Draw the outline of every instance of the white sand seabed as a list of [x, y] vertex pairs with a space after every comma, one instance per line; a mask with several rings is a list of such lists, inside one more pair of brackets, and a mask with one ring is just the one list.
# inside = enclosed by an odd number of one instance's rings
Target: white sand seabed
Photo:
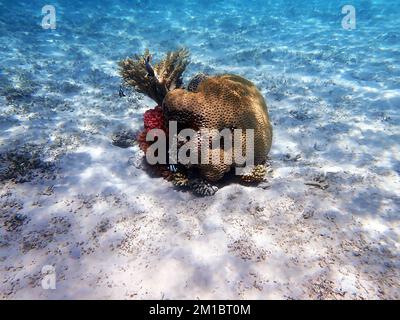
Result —
[[[189, 8], [186, 16], [174, 10], [154, 21], [155, 25], [141, 24], [143, 14], [160, 17], [155, 11], [125, 11], [117, 6], [94, 19], [84, 18], [80, 26], [69, 23], [53, 33], [53, 43], [47, 44], [46, 34], [27, 33], [35, 40], [30, 44], [17, 22], [14, 37], [6, 43], [1, 32], [3, 74], [0, 101], [0, 149], [2, 157], [14, 150], [28, 152], [29, 160], [36, 151], [40, 160], [31, 170], [19, 169], [26, 181], [17, 174], [0, 182], [0, 298], [81, 299], [85, 298], [170, 299], [273, 299], [400, 299], [399, 223], [400, 201], [400, 121], [398, 111], [400, 107], [398, 49], [394, 59], [385, 61], [384, 73], [378, 72], [379, 55], [386, 60], [385, 52], [365, 41], [366, 33], [375, 39], [380, 35], [379, 26], [358, 34], [336, 34], [356, 49], [338, 48], [329, 26], [314, 29], [312, 19], [299, 26], [292, 17], [282, 18], [288, 28], [273, 32], [264, 29], [273, 22], [273, 6], [261, 17], [252, 12], [233, 11], [235, 26], [227, 12], [210, 11], [199, 17], [195, 8]], [[187, 192], [178, 191], [162, 178], [152, 178], [134, 165], [139, 147], [119, 148], [111, 143], [112, 134], [122, 129], [139, 130], [145, 110], [155, 103], [129, 90], [123, 98], [118, 97], [119, 80], [116, 62], [136, 48], [138, 52], [150, 44], [159, 53], [183, 43], [192, 50], [192, 61], [184, 80], [202, 70], [210, 73], [235, 72], [250, 79], [259, 87], [267, 101], [274, 130], [274, 140], [270, 155], [273, 171], [262, 184], [256, 187], [228, 184], [211, 197], [199, 198]], [[47, 265], [55, 266], [57, 289], [44, 291], [42, 268]], [[0, 174], [10, 169], [10, 161], [2, 158]], [[305, 183], [320, 181], [329, 187], [322, 189]], [[161, 26], [169, 26], [170, 44]], [[211, 30], [201, 28], [205, 20]], [[231, 33], [237, 23], [241, 31]], [[112, 32], [113, 25], [118, 25], [118, 32]], [[222, 45], [231, 40], [230, 48]]]
[[[398, 175], [389, 167], [393, 164], [387, 159], [374, 160], [376, 156], [361, 148], [352, 154], [346, 164], [341, 165], [329, 159], [347, 147], [350, 154], [362, 137], [353, 133], [364, 125], [361, 121], [341, 136], [340, 143], [329, 146], [330, 129], [305, 136], [307, 140], [323, 144], [326, 151], [314, 152], [307, 149], [312, 143], [302, 143], [300, 138], [306, 130], [294, 127], [290, 118], [282, 120], [290, 125], [291, 133], [285, 125], [274, 125], [274, 144], [271, 155], [274, 171], [268, 178], [269, 188], [229, 185], [221, 188], [214, 197], [201, 198], [174, 190], [171, 184], [159, 178], [150, 178], [145, 172], [132, 166], [128, 161], [137, 151], [137, 147], [122, 149], [112, 145], [108, 135], [100, 129], [59, 159], [60, 171], [54, 180], [36, 180], [22, 184], [6, 183], [1, 188], [2, 211], [26, 215], [29, 221], [11, 234], [2, 228], [1, 264], [2, 296], [12, 298], [257, 298], [398, 298], [398, 240], [399, 232], [397, 219], [399, 200], [394, 191], [399, 189]], [[69, 131], [68, 125], [73, 123], [84, 132], [97, 124], [98, 114], [87, 111], [87, 115], [71, 112], [54, 127]], [[57, 274], [57, 290], [41, 289], [41, 267], [49, 264], [55, 266]], [[325, 176], [329, 189], [323, 190], [303, 184], [319, 175]], [[303, 155], [298, 161], [285, 161], [284, 153]], [[119, 123], [127, 122], [130, 117], [113, 114]], [[398, 145], [378, 146], [389, 151]]]

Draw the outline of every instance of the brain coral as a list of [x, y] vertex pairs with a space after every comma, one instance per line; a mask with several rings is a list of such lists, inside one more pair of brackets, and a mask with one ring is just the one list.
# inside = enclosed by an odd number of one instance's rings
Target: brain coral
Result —
[[[203, 77], [196, 77], [191, 88], [192, 92], [184, 89], [175, 89], [168, 92], [163, 101], [163, 111], [167, 120], [177, 121], [179, 129], [190, 128], [197, 130], [204, 128], [221, 130], [226, 128], [233, 129], [254, 129], [254, 161], [256, 165], [264, 163], [272, 144], [272, 128], [270, 123], [266, 104], [260, 92], [253, 83], [237, 75], [226, 74], [217, 76]], [[220, 164], [197, 164], [201, 175], [210, 181], [217, 181], [236, 164], [224, 164], [222, 160]], [[219, 149], [213, 149], [210, 154], [210, 159], [215, 152], [223, 160], [224, 153], [223, 146]], [[245, 136], [242, 137], [243, 154], [245, 154]]]

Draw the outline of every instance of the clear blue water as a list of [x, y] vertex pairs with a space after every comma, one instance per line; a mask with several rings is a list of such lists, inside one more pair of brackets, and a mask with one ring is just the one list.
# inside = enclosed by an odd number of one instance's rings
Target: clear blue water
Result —
[[[397, 0], [321, 1], [292, 1], [288, 0], [236, 1], [154, 1], [150, 0], [124, 1], [54, 1], [48, 2], [56, 8], [57, 30], [43, 30], [40, 26], [42, 17], [41, 9], [45, 1], [0, 1], [0, 61], [2, 81], [18, 70], [30, 71], [30, 76], [41, 81], [52, 81], [61, 76], [80, 83], [86, 71], [93, 68], [108, 73], [109, 64], [135, 52], [141, 52], [146, 46], [159, 54], [183, 45], [191, 49], [193, 60], [190, 71], [224, 72], [234, 68], [246, 74], [246, 68], [250, 68], [254, 80], [261, 79], [265, 72], [294, 73], [318, 73], [321, 79], [337, 74], [361, 84], [365, 81], [373, 81], [375, 85], [390, 89], [398, 89], [400, 72], [400, 6]], [[341, 8], [346, 4], [353, 4], [356, 10], [357, 28], [351, 31], [341, 28], [342, 13]], [[113, 85], [116, 78], [108, 84]]]
[[[397, 139], [400, 78], [400, 6], [397, 0], [315, 1], [264, 0], [260, 1], [80, 1], [51, 1], [56, 10], [56, 30], [41, 29], [43, 1], [0, 1], [0, 84], [2, 105], [8, 104], [9, 95], [22, 90], [13, 101], [15, 107], [34, 112], [45, 105], [40, 116], [49, 119], [58, 118], [57, 114], [67, 102], [72, 111], [85, 98], [94, 106], [99, 106], [108, 111], [110, 104], [124, 108], [130, 106], [127, 101], [117, 101], [120, 79], [117, 72], [117, 61], [148, 48], [158, 56], [183, 45], [190, 49], [192, 62], [185, 74], [185, 79], [198, 72], [215, 73], [233, 72], [244, 76], [256, 83], [267, 99], [277, 132], [290, 134], [290, 129], [303, 125], [305, 121], [323, 117], [331, 111], [330, 118], [322, 119], [320, 123], [340, 120], [332, 112], [347, 110], [370, 121], [386, 119], [387, 123], [396, 129], [389, 134], [393, 143]], [[356, 10], [356, 30], [342, 29], [342, 6], [352, 4]], [[12, 115], [11, 111], [1, 116], [2, 128], [9, 128], [12, 122], [24, 120]], [[346, 118], [336, 130], [346, 134], [352, 130], [351, 125]], [[311, 137], [318, 136], [318, 125], [314, 122], [307, 127]], [[312, 152], [314, 142], [307, 140], [302, 148], [304, 152]], [[304, 121], [299, 123], [286, 122], [288, 117]], [[338, 159], [343, 159], [345, 151], [337, 149]], [[377, 152], [381, 152], [379, 144], [374, 143]], [[296, 142], [296, 132], [289, 137]], [[140, 122], [138, 114], [135, 120], [139, 126]], [[9, 133], [8, 138], [16, 139]]]
[[[172, 1], [0, 0], [0, 265], [0, 298], [165, 298], [236, 298], [337, 298], [356, 299], [399, 298], [399, 282], [400, 143], [400, 0], [298, 0]], [[137, 146], [124, 149], [111, 144], [112, 134], [122, 129], [139, 130], [143, 123], [143, 112], [156, 103], [127, 89], [125, 97], [119, 97], [120, 79], [116, 62], [148, 47], [157, 57], [184, 45], [191, 51], [191, 63], [185, 73], [185, 81], [198, 72], [239, 74], [254, 82], [266, 98], [273, 125], [274, 139], [270, 154], [273, 171], [265, 188], [233, 185], [223, 186], [213, 198], [198, 199], [187, 193], [176, 191], [170, 183], [160, 178], [151, 178], [136, 164]], [[57, 266], [57, 290], [41, 290], [40, 275], [44, 264]], [[56, 8], [56, 30], [42, 29], [42, 8], [46, 3]], [[342, 29], [342, 6], [352, 4], [356, 10], [356, 30]], [[23, 183], [3, 183], [4, 172], [13, 178], [33, 170], [32, 180], [15, 180]], [[323, 190], [304, 183], [323, 177], [330, 186]], [[19, 156], [8, 150], [20, 147], [30, 153]], [[52, 166], [44, 166], [31, 155], [33, 151]], [[116, 227], [103, 232], [104, 221]]]

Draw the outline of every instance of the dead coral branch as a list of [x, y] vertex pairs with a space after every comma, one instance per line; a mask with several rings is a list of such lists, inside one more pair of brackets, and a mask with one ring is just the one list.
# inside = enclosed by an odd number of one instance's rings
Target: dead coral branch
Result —
[[174, 52], [170, 52], [158, 63], [153, 67], [150, 63], [152, 55], [150, 53], [148, 49], [141, 55], [136, 55], [132, 58], [128, 58], [119, 62], [120, 73], [125, 83], [126, 84], [133, 87], [138, 91], [148, 96], [160, 105], [168, 91], [178, 88], [182, 86], [182, 75], [186, 68], [189, 62], [189, 53], [187, 49], [180, 49]]

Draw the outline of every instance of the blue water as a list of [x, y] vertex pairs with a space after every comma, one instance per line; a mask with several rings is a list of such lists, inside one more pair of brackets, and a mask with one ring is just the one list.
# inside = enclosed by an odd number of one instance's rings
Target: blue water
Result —
[[[384, 125], [396, 126], [388, 141], [393, 141], [397, 138], [400, 78], [400, 6], [397, 0], [315, 1], [264, 0], [260, 1], [77, 1], [0, 1], [0, 104], [14, 108], [1, 115], [1, 127], [5, 129], [28, 122], [26, 116], [32, 111], [39, 118], [55, 121], [60, 118], [59, 112], [66, 108], [72, 112], [83, 103], [88, 103], [88, 109], [99, 107], [108, 119], [114, 114], [111, 107], [125, 109], [133, 105], [126, 101], [118, 100], [118, 91], [121, 81], [117, 71], [117, 61], [149, 47], [156, 57], [183, 45], [191, 51], [191, 62], [185, 75], [186, 82], [196, 72], [217, 73], [231, 72], [239, 74], [255, 82], [266, 98], [279, 137], [279, 129], [297, 144], [296, 133], [289, 132], [308, 121], [311, 137], [318, 137], [318, 124], [314, 120], [322, 117], [320, 124], [340, 120], [333, 112], [350, 112], [371, 122], [385, 120]], [[56, 30], [42, 29], [41, 24], [43, 16], [41, 11], [44, 4], [52, 4], [56, 10]], [[342, 6], [352, 4], [356, 11], [356, 28], [348, 31], [342, 27]], [[345, 133], [350, 133], [352, 124], [349, 118], [333, 129]], [[315, 141], [306, 141], [303, 146], [297, 146], [305, 152], [312, 152]], [[6, 138], [15, 140], [21, 136], [9, 131]], [[132, 118], [136, 126], [140, 126], [140, 115]], [[343, 159], [343, 150], [337, 149], [338, 159]], [[42, 129], [51, 132], [51, 123]], [[275, 152], [284, 152], [278, 143]], [[147, 100], [142, 104], [136, 101], [136, 105], [152, 104]], [[374, 143], [377, 152], [381, 151], [379, 144]], [[123, 125], [127, 117], [116, 124]], [[300, 123], [287, 122], [289, 118]], [[332, 118], [323, 118], [329, 113]]]
[[[0, 298], [129, 298], [250, 299], [281, 298], [398, 299], [400, 183], [400, 0], [298, 0], [172, 1], [0, 0], [0, 265]], [[148, 47], [159, 59], [166, 51], [186, 46], [191, 51], [191, 63], [184, 75], [185, 83], [197, 72], [213, 74], [230, 72], [244, 76], [256, 84], [267, 101], [274, 133], [270, 155], [272, 170], [264, 187], [229, 185], [221, 187], [215, 196], [199, 199], [190, 194], [176, 191], [169, 181], [148, 176], [137, 163], [138, 147], [121, 148], [112, 144], [112, 135], [121, 130], [141, 130], [143, 111], [156, 105], [153, 101], [123, 86], [126, 96], [119, 97], [120, 81], [117, 62]], [[48, 264], [56, 267], [57, 273], [57, 290], [43, 290], [40, 286], [42, 267]], [[56, 11], [56, 26], [54, 30], [42, 28], [42, 6], [53, 5]], [[343, 5], [353, 5], [356, 12], [356, 29], [348, 30], [342, 27]], [[326, 185], [318, 188], [318, 181]]]
[[[6, 81], [15, 71], [24, 71], [31, 77], [47, 82], [55, 80], [62, 74], [63, 78], [81, 83], [87, 70], [98, 69], [100, 73], [109, 73], [110, 64], [147, 47], [160, 54], [180, 46], [186, 46], [191, 50], [193, 63], [189, 71], [222, 72], [237, 69], [246, 74], [249, 67], [254, 78], [262, 78], [266, 72], [293, 73], [318, 73], [321, 79], [337, 74], [361, 84], [366, 80], [387, 89], [399, 89], [400, 45], [400, 6], [396, 0], [388, 1], [369, 0], [349, 1], [291, 1], [287, 0], [237, 1], [54, 1], [48, 2], [56, 8], [56, 30], [43, 30], [41, 26], [43, 1], [0, 1], [0, 25], [1, 67], [2, 81]], [[342, 15], [341, 8], [346, 4], [353, 4], [356, 10], [357, 25], [355, 31], [344, 30], [341, 25]], [[114, 85], [114, 78], [108, 85]]]

